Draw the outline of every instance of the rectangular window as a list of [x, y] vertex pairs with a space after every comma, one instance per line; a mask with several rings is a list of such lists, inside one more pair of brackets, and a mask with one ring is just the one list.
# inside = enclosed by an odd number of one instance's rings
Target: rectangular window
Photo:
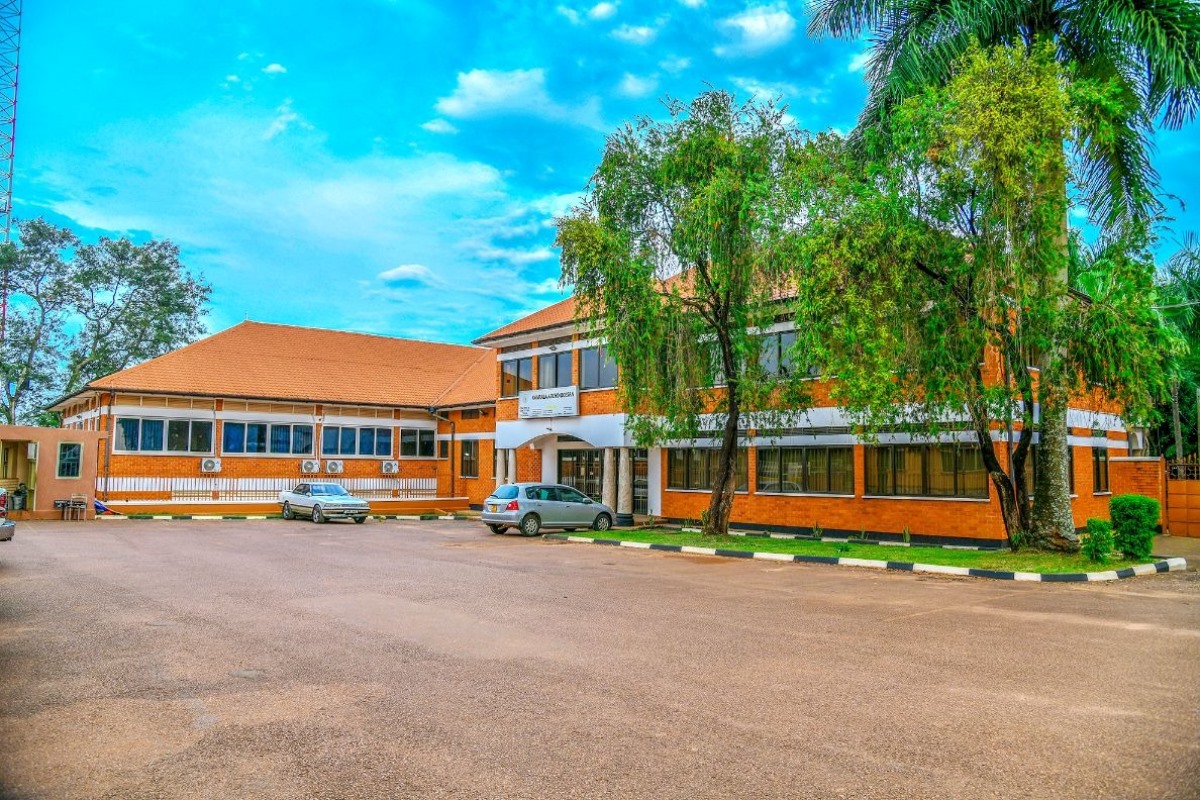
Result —
[[435, 431], [431, 430], [421, 430], [419, 433], [419, 444], [418, 449], [420, 457], [429, 458], [433, 458], [435, 454]]
[[[326, 456], [392, 456], [392, 429], [381, 427], [365, 427], [361, 428], [334, 426], [324, 426], [321, 439], [321, 453]], [[307, 435], [311, 447], [311, 429]]]
[[193, 421], [190, 423], [189, 444], [190, 452], [203, 453], [208, 453], [212, 452], [213, 442], [213, 423], [208, 421]]
[[482, 415], [482, 410], [477, 408], [471, 409], [463, 409], [461, 412], [461, 420], [472, 420], [479, 419]]
[[538, 388], [558, 388], [572, 385], [571, 365], [572, 357], [571, 351], [555, 353], [538, 356]]
[[147, 419], [142, 420], [141, 443], [141, 451], [162, 451], [164, 448], [164, 424], [163, 420], [156, 420]]
[[1101, 447], [1093, 447], [1093, 484], [1095, 493], [1104, 493], [1109, 491], [1108, 449]]
[[270, 452], [274, 454], [286, 454], [290, 453], [291, 447], [291, 430], [289, 425], [270, 425]]
[[140, 419], [118, 418], [115, 432], [115, 449], [125, 451], [139, 451], [140, 435]]
[[460, 475], [465, 478], [478, 478], [478, 441], [467, 441], [465, 440], [461, 442], [461, 456]]
[[337, 455], [339, 448], [340, 429], [336, 427], [324, 426], [322, 433], [322, 455]]
[[400, 435], [400, 457], [409, 457], [433, 458], [435, 454], [435, 447], [436, 435], [435, 431], [426, 429], [412, 429], [402, 428]]
[[313, 455], [313, 425], [293, 425], [291, 431], [291, 454]]
[[867, 495], [889, 496], [988, 498], [987, 476], [979, 446], [971, 444], [905, 444], [897, 445], [867, 446], [865, 454]]
[[82, 448], [82, 443], [65, 443], [58, 443], [57, 478], [79, 478], [81, 474]]
[[389, 457], [392, 455], [392, 428], [377, 428], [375, 435], [375, 455]]
[[[719, 463], [720, 450], [716, 448], [671, 448], [667, 450], [668, 468], [668, 489], [690, 489], [707, 490], [713, 487]], [[746, 491], [748, 483], [748, 464], [746, 447], [739, 447], [736, 452], [736, 491]]]
[[361, 428], [359, 431], [358, 453], [375, 455], [375, 428]]
[[449, 459], [449, 440], [439, 440], [438, 445], [439, 454], [438, 459]]
[[579, 384], [581, 389], [608, 388], [615, 387], [617, 383], [617, 366], [609, 357], [606, 349], [603, 345], [598, 347], [593, 347], [580, 350], [580, 377]]
[[266, 453], [268, 440], [268, 424], [264, 423], [246, 423], [246, 453]]
[[766, 376], [786, 376], [792, 373], [792, 358], [790, 351], [795, 342], [796, 336], [795, 331], [781, 331], [760, 336], [759, 367]]
[[172, 453], [211, 452], [212, 442], [212, 421], [204, 421], [120, 418], [116, 422], [114, 450], [130, 452], [167, 452]]
[[167, 422], [167, 451], [187, 452], [189, 441], [189, 422], [186, 420], [171, 420]]
[[413, 429], [401, 429], [400, 434], [400, 457], [416, 457], [418, 444], [417, 430]]
[[853, 449], [849, 447], [772, 447], [758, 449], [758, 465], [756, 491], [764, 492], [797, 493], [826, 493], [853, 494]]
[[223, 430], [222, 451], [225, 453], [240, 453], [245, 452], [245, 423], [229, 422], [223, 423]]
[[533, 358], [520, 358], [501, 362], [501, 397], [517, 397], [519, 393], [533, 388]]

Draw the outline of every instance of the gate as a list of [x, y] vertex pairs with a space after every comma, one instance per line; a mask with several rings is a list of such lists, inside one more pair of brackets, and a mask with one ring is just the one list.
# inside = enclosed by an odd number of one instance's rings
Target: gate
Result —
[[1195, 456], [1181, 461], [1167, 462], [1167, 500], [1166, 517], [1167, 527], [1172, 536], [1200, 537], [1200, 463]]

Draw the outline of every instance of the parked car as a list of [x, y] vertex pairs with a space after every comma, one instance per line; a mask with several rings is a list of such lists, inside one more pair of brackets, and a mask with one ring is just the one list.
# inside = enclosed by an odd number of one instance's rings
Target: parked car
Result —
[[485, 501], [481, 518], [495, 534], [501, 534], [510, 528], [516, 528], [527, 536], [536, 536], [542, 528], [559, 528], [571, 531], [581, 527], [601, 531], [608, 530], [613, 525], [614, 514], [612, 509], [591, 499], [574, 488], [558, 484], [532, 483], [502, 484]]
[[366, 500], [353, 496], [343, 487], [335, 483], [300, 483], [293, 490], [281, 492], [279, 496], [283, 518], [292, 520], [298, 516], [307, 516], [315, 523], [325, 523], [328, 519], [343, 518], [350, 518], [361, 525], [370, 513], [369, 505]]
[[15, 523], [7, 517], [10, 498], [8, 491], [0, 487], [0, 542], [4, 542], [11, 541], [15, 534]]

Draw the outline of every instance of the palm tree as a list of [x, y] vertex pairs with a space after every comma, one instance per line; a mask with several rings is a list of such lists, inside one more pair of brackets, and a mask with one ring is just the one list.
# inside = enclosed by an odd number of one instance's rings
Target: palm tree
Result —
[[[891, 112], [900, 102], [928, 87], [944, 84], [971, 46], [1023, 46], [1029, 51], [1040, 42], [1053, 41], [1057, 58], [1072, 81], [1116, 88], [1103, 102], [1094, 102], [1074, 139], [1084, 197], [1096, 221], [1107, 227], [1149, 224], [1162, 210], [1155, 194], [1158, 177], [1150, 162], [1150, 138], [1156, 122], [1175, 129], [1192, 120], [1200, 107], [1200, 4], [1192, 0], [845, 0], [809, 0], [810, 34], [853, 39], [867, 33], [872, 38], [867, 74], [869, 94], [856, 134], [870, 128], [885, 129]], [[1034, 535], [1040, 543], [1061, 547], [1076, 547], [1067, 476], [1067, 422], [1065, 398], [1042, 397], [1042, 440], [1047, 459], [1035, 496]], [[1061, 247], [1069, 247], [1065, 217]]]

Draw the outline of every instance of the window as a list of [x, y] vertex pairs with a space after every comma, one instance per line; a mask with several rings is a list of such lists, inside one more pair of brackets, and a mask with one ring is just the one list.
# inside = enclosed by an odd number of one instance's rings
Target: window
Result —
[[766, 375], [777, 375], [786, 376], [792, 373], [792, 359], [789, 352], [795, 342], [796, 335], [794, 331], [782, 331], [768, 334], [762, 337], [759, 355], [759, 366]]
[[313, 426], [308, 424], [289, 425], [285, 424], [271, 424], [269, 430], [269, 451], [273, 454], [313, 455]]
[[[667, 452], [668, 489], [696, 489], [705, 490], [712, 489], [719, 463], [720, 452], [719, 448], [669, 448]], [[748, 483], [748, 472], [747, 449], [739, 446], [736, 452], [736, 491], [746, 491]]]
[[223, 434], [222, 449], [224, 453], [234, 453], [263, 454], [268, 452], [269, 430], [271, 426], [266, 423], [225, 422], [223, 426]]
[[321, 445], [322, 455], [329, 456], [392, 456], [392, 429], [388, 427], [372, 427], [358, 428], [326, 425], [322, 430]]
[[57, 478], [79, 478], [81, 474], [82, 448], [82, 443], [63, 443], [58, 444]]
[[449, 459], [449, 440], [444, 439], [438, 441], [438, 459]]
[[579, 384], [581, 389], [608, 388], [615, 387], [617, 383], [617, 368], [615, 363], [610, 359], [604, 346], [580, 349], [580, 377]]
[[129, 452], [209, 453], [212, 449], [212, 437], [213, 423], [209, 421], [118, 418], [116, 422], [114, 450]]
[[1095, 493], [1105, 493], [1110, 491], [1109, 485], [1108, 454], [1108, 449], [1104, 447], [1093, 447], [1093, 484]]
[[898, 496], [988, 498], [987, 475], [978, 445], [966, 444], [905, 444], [901, 445], [869, 446], [865, 448], [866, 494]]
[[501, 397], [517, 397], [519, 393], [533, 388], [533, 358], [520, 358], [501, 362]]
[[572, 352], [568, 351], [538, 356], [538, 388], [554, 388], [572, 386]]
[[757, 448], [757, 475], [756, 492], [854, 494], [853, 447], [783, 447]]
[[400, 433], [400, 457], [414, 457], [433, 458], [435, 451], [435, 431], [423, 429], [402, 429]]
[[461, 410], [461, 420], [473, 420], [481, 418], [483, 416], [482, 409], [475, 408]]
[[460, 475], [465, 478], [478, 478], [478, 441], [471, 441], [465, 440], [461, 442], [461, 452]]
[[[1033, 443], [1029, 448], [1025, 471], [1025, 481], [1027, 497], [1031, 503], [1040, 471], [1039, 444]], [[1073, 497], [1075, 493], [1074, 447], [1067, 446], [1067, 472], [1069, 491]]]

